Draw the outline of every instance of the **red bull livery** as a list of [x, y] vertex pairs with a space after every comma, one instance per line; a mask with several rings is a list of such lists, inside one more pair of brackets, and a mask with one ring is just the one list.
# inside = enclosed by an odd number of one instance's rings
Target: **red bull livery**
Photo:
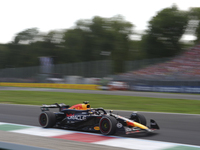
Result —
[[[87, 101], [82, 104], [78, 104], [71, 106], [63, 104], [64, 103], [58, 104], [56, 103], [52, 105], [43, 105], [41, 108], [41, 113], [39, 116], [39, 122], [42, 127], [47, 128], [51, 128], [55, 127], [59, 128], [68, 129], [79, 130], [84, 131], [99, 132], [105, 135], [112, 135], [118, 133], [123, 133], [127, 134], [143, 132], [146, 133], [151, 133], [159, 129], [158, 125], [155, 121], [151, 119], [150, 122], [150, 126], [146, 126], [146, 119], [142, 114], [136, 113], [132, 113], [129, 118], [128, 118], [115, 114], [111, 111], [107, 112], [102, 108], [91, 108], [89, 102]], [[57, 108], [60, 110], [57, 112], [52, 112], [48, 109], [51, 108]]]

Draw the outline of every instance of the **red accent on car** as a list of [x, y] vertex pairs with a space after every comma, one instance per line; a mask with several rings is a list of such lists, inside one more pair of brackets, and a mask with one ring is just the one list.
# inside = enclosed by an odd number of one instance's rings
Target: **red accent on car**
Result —
[[126, 121], [128, 127], [129, 126], [134, 126], [134, 123], [132, 122]]
[[67, 118], [68, 117], [74, 116], [74, 114], [66, 114]]

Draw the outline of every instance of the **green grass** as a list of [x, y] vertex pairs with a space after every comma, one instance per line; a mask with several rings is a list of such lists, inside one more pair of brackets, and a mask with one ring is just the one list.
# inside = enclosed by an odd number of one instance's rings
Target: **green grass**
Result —
[[18, 104], [39, 105], [45, 104], [62, 103], [73, 105], [78, 103], [82, 103], [84, 101], [90, 101], [90, 104], [92, 108], [103, 107], [104, 109], [121, 110], [143, 111], [162, 112], [184, 113], [195, 114], [200, 114], [200, 101], [196, 100], [171, 99], [163, 98], [149, 98], [145, 97], [123, 96], [110, 95], [92, 94], [71, 93], [57, 92], [49, 92], [27, 91], [0, 91], [0, 103]]

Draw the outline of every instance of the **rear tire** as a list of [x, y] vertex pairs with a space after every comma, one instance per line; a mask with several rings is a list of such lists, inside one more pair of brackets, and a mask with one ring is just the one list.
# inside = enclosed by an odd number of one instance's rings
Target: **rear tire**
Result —
[[136, 113], [132, 113], [130, 117], [130, 119], [141, 124], [146, 126], [146, 118], [141, 114]]
[[116, 130], [117, 121], [114, 117], [105, 115], [106, 116], [103, 116], [100, 120], [99, 124], [100, 132], [105, 135], [111, 135], [115, 134]]
[[49, 111], [45, 111], [41, 113], [39, 117], [39, 122], [41, 126], [45, 128], [49, 128], [53, 127], [56, 123], [56, 117], [54, 113]]

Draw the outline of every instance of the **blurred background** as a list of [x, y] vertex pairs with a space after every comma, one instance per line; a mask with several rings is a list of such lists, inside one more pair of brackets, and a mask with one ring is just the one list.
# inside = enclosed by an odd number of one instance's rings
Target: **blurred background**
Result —
[[[54, 0], [41, 4], [37, 1], [29, 4], [24, 1], [19, 1], [8, 10], [2, 13], [7, 20], [2, 24], [1, 30], [10, 30], [20, 24], [23, 29], [14, 34], [12, 40], [8, 41], [2, 41], [0, 45], [0, 82], [39, 83], [89, 84], [96, 84], [101, 86], [100, 89], [112, 89], [169, 92], [179, 92], [200, 93], [200, 7], [191, 7], [186, 10], [179, 9], [179, 5], [171, 2], [170, 6], [164, 4], [159, 7], [158, 11], [154, 11], [153, 15], [149, 16], [145, 6], [132, 1], [111, 3], [102, 1], [97, 10], [104, 12], [109, 6], [110, 12], [118, 13], [111, 17], [95, 15], [92, 11], [96, 8], [93, 2], [86, 0], [83, 12], [79, 11], [82, 2], [77, 1], [77, 7], [70, 5], [66, 2], [64, 7], [61, 2], [56, 4], [51, 10], [48, 6], [54, 4]], [[45, 31], [40, 31], [39, 27], [28, 27], [29, 19], [41, 9], [43, 10], [42, 19], [38, 16], [34, 16], [39, 22], [43, 22], [51, 20], [52, 24], [56, 22], [58, 24], [62, 23], [56, 19], [61, 18], [69, 23], [70, 17], [78, 18], [73, 26], [66, 28], [59, 26], [57, 30], [55, 25], [52, 30]], [[69, 9], [73, 7], [72, 11], [65, 14], [59, 11], [60, 15], [48, 16], [48, 11], [55, 12], [62, 9]], [[138, 18], [146, 20], [143, 30], [135, 26]], [[91, 18], [85, 18], [79, 14], [86, 12], [91, 14]], [[119, 13], [126, 10], [127, 5], [129, 17]], [[139, 12], [132, 12], [137, 6], [141, 6]], [[117, 11], [115, 6], [119, 7], [121, 3], [122, 10]], [[36, 20], [33, 21], [32, 26], [38, 25]], [[45, 28], [52, 27], [49, 21]], [[1, 34], [1, 39], [5, 39], [6, 34]], [[127, 18], [130, 18], [131, 14], [133, 17], [130, 22]], [[8, 20], [12, 20], [12, 24], [8, 24]], [[24, 5], [24, 10], [19, 6]], [[4, 6], [9, 6], [8, 3]]]

